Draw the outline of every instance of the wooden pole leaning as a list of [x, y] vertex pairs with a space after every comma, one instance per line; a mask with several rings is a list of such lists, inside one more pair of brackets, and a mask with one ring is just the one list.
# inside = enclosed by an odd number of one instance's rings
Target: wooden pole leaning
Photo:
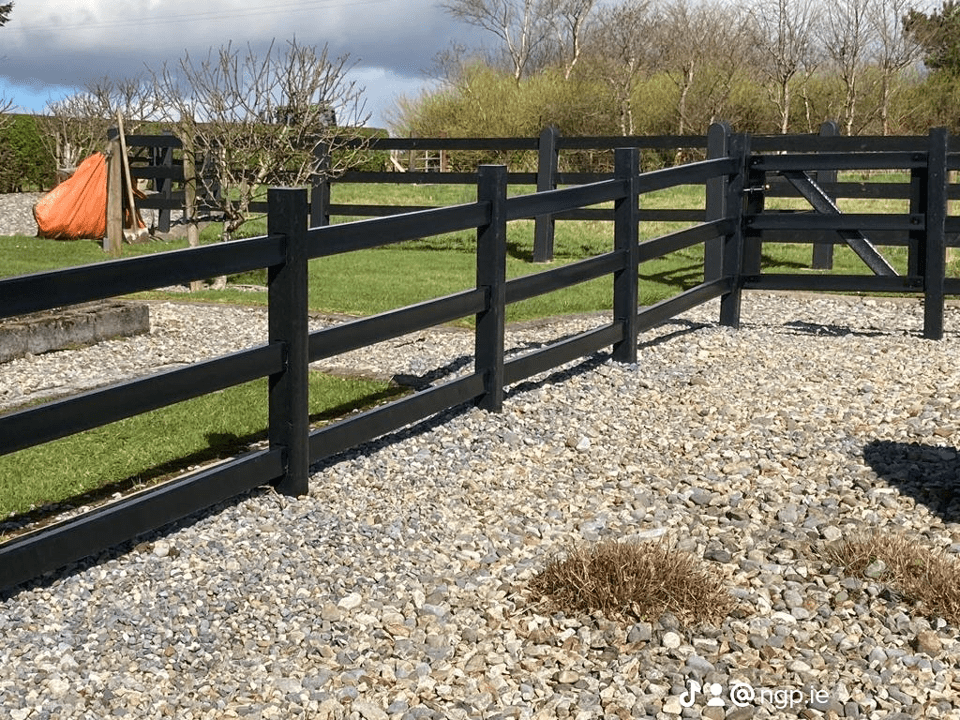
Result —
[[119, 139], [119, 131], [115, 128], [109, 128], [108, 133], [107, 160], [107, 192], [106, 215], [106, 235], [104, 242], [103, 249], [115, 257], [121, 255], [123, 233], [121, 145]]
[[122, 116], [119, 111], [117, 115], [119, 139], [120, 152], [122, 164], [127, 203], [130, 214], [130, 223], [131, 237], [135, 238], [139, 231], [135, 201], [135, 197], [127, 150], [124, 127], [123, 124]]

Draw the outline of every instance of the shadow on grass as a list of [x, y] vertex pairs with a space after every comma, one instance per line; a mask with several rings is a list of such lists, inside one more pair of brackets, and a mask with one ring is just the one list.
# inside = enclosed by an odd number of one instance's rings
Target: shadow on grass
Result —
[[786, 260], [780, 257], [774, 257], [765, 253], [761, 253], [761, 267], [764, 269], [784, 269], [807, 270], [811, 269], [809, 263], [805, 263], [798, 261], [794, 261]]
[[525, 262], [533, 262], [533, 249], [532, 244], [528, 242], [508, 241], [506, 247], [507, 256]]
[[[593, 246], [582, 244], [575, 247], [569, 242], [556, 244], [553, 249], [553, 256], [549, 263], [557, 262], [570, 263], [586, 259], [609, 252], [609, 248]], [[533, 263], [533, 254], [534, 248], [532, 240], [522, 241], [508, 240], [506, 248], [508, 257], [528, 263]]]
[[[267, 441], [267, 429], [241, 436], [231, 433], [206, 433], [207, 447], [187, 455], [147, 468], [136, 475], [112, 482], [90, 491], [63, 499], [5, 519], [0, 524], [0, 530], [5, 533], [14, 533], [29, 526], [43, 525], [70, 509], [87, 505], [98, 505], [118, 494], [125, 495], [151, 487], [182, 476], [203, 466], [229, 459], [250, 450], [254, 445]], [[368, 395], [362, 404], [344, 403], [310, 415], [310, 425], [322, 425], [342, 418], [355, 410], [363, 410], [408, 393], [410, 388], [392, 387], [379, 392]]]
[[703, 262], [692, 263], [692, 264], [673, 267], [660, 272], [648, 273], [641, 273], [640, 278], [641, 282], [652, 282], [663, 285], [674, 287], [680, 290], [685, 290], [700, 284], [703, 280]]
[[917, 502], [925, 505], [945, 522], [960, 522], [960, 451], [954, 447], [946, 447], [915, 443], [903, 443], [880, 440], [874, 440], [865, 446], [863, 452], [864, 460], [877, 474], [892, 486], [896, 487], [902, 495], [910, 496]]

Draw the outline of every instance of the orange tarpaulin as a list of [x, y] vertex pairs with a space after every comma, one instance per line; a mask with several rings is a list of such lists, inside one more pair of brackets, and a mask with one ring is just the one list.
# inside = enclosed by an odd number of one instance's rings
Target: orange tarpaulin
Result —
[[[103, 153], [95, 153], [84, 160], [77, 168], [73, 175], [42, 198], [34, 207], [34, 214], [38, 227], [38, 237], [57, 239], [101, 238], [106, 235], [107, 175], [106, 157]], [[138, 216], [138, 227], [146, 227]]]

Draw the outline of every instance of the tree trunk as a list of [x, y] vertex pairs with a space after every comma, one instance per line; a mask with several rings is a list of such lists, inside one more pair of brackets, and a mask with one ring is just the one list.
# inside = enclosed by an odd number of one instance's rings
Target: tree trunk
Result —
[[789, 83], [788, 81], [781, 84], [781, 97], [782, 101], [781, 108], [781, 134], [787, 134], [789, 128], [790, 116], [791, 94]]
[[[197, 185], [192, 139], [185, 138], [183, 150], [183, 164], [185, 205], [184, 209], [188, 243], [189, 247], [199, 247], [199, 228], [197, 220], [196, 195]], [[204, 286], [200, 280], [195, 280], [190, 283], [191, 292], [199, 291]]]

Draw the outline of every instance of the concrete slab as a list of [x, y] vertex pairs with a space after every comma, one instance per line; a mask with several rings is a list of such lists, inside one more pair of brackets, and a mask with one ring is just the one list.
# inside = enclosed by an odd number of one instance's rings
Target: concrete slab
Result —
[[147, 333], [150, 329], [148, 306], [144, 304], [110, 300], [95, 302], [18, 317], [0, 321], [0, 364], [30, 354], [36, 354], [93, 344], [112, 338]]

